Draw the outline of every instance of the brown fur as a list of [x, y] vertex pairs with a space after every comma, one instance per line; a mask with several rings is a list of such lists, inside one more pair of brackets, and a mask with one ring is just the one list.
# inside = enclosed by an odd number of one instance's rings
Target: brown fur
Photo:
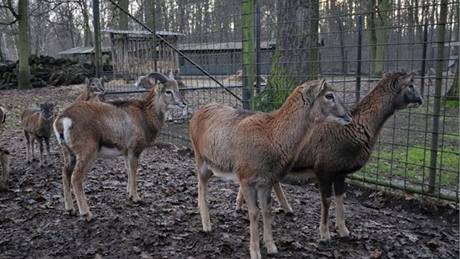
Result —
[[326, 100], [324, 95], [335, 95], [324, 81], [312, 81], [303, 84], [295, 89], [279, 110], [269, 113], [240, 111], [220, 104], [208, 104], [197, 111], [190, 121], [190, 135], [195, 156], [198, 180], [198, 202], [204, 231], [210, 231], [211, 227], [207, 205], [207, 183], [212, 173], [222, 176], [235, 178], [239, 181], [243, 195], [248, 202], [250, 225], [250, 248], [251, 258], [260, 258], [259, 241], [257, 227], [258, 210], [257, 203], [258, 198], [262, 211], [264, 226], [264, 241], [269, 253], [276, 253], [277, 249], [273, 241], [271, 226], [271, 217], [270, 192], [272, 184], [278, 182], [295, 160], [304, 135], [308, 134], [310, 125], [316, 120], [326, 119], [345, 123], [347, 112], [340, 100], [336, 98], [335, 102]]
[[96, 102], [104, 101], [104, 95], [105, 89], [103, 83], [103, 79], [101, 78], [94, 78], [88, 79], [88, 77], [85, 81], [86, 85], [75, 100], [76, 101], [98, 101]]
[[[318, 179], [320, 185], [321, 199], [321, 211], [320, 234], [322, 240], [330, 239], [328, 227], [328, 210], [333, 187], [335, 192], [336, 200], [336, 226], [341, 236], [348, 236], [349, 232], [345, 225], [343, 205], [344, 182], [346, 175], [355, 172], [363, 167], [368, 160], [379, 133], [386, 120], [396, 111], [415, 104], [421, 104], [422, 100], [420, 96], [413, 88], [413, 74], [393, 73], [385, 76], [369, 94], [362, 99], [352, 112], [353, 122], [345, 127], [337, 127], [333, 124], [328, 122], [318, 123], [313, 126], [312, 133], [306, 140], [306, 144], [300, 154], [291, 171], [282, 181], [289, 182], [302, 182], [310, 177]], [[284, 197], [279, 197], [284, 203], [288, 204]]]
[[105, 103], [99, 102], [76, 102], [59, 115], [54, 124], [55, 133], [60, 142], [64, 158], [63, 180], [65, 203], [65, 209], [70, 212], [74, 211], [70, 188], [72, 183], [73, 191], [76, 198], [80, 214], [90, 220], [92, 216], [83, 191], [83, 180], [98, 156], [114, 156], [123, 155], [128, 171], [128, 197], [135, 202], [140, 200], [137, 190], [137, 166], [139, 157], [145, 148], [153, 142], [164, 123], [164, 114], [170, 105], [184, 105], [175, 80], [167, 80], [161, 85], [155, 85], [154, 79], [150, 78], [150, 90], [143, 100], [118, 101]]
[[[22, 113], [21, 118], [22, 126], [26, 141], [27, 149], [27, 159], [28, 163], [32, 162], [34, 158], [34, 148], [35, 140], [37, 140], [39, 144], [40, 158], [40, 167], [48, 163], [48, 159], [50, 156], [50, 147], [49, 142], [51, 134], [51, 126], [54, 119], [54, 104], [47, 103], [43, 104], [40, 104], [40, 107], [29, 108]], [[50, 117], [46, 118], [41, 107], [44, 105], [51, 107], [49, 111]], [[43, 149], [43, 142], [45, 142], [46, 150], [46, 156], [44, 156]]]

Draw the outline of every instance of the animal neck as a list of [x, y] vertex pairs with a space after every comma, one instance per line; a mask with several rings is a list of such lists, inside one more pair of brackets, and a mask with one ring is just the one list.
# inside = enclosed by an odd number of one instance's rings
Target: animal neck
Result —
[[387, 84], [395, 84], [394, 80], [388, 79], [383, 79], [378, 84], [368, 95], [366, 95], [352, 112], [353, 120], [353, 124], [368, 128], [367, 129], [369, 134], [375, 138], [376, 138], [387, 119], [395, 112], [393, 101], [396, 96], [397, 92], [390, 86]]
[[86, 86], [77, 98], [77, 100], [80, 100], [85, 101], [89, 100], [90, 94], [90, 92], [88, 86]]
[[165, 115], [165, 111], [162, 107], [160, 100], [159, 95], [157, 95], [155, 89], [151, 89], [146, 96], [143, 101], [144, 107], [144, 112], [146, 113], [147, 123], [148, 121], [148, 126], [153, 129], [159, 129], [163, 126], [164, 122]]
[[285, 150], [285, 154], [293, 153], [292, 151], [298, 149], [303, 137], [306, 133], [308, 126], [311, 125], [314, 119], [310, 114], [311, 107], [306, 107], [311, 104], [305, 103], [300, 91], [296, 89], [296, 92], [290, 95], [280, 109], [274, 112], [272, 121], [273, 129], [273, 142], [278, 144], [281, 148]]

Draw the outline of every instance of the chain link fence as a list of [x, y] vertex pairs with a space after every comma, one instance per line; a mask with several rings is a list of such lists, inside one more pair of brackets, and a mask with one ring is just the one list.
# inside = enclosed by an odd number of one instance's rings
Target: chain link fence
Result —
[[[294, 87], [303, 80], [324, 78], [334, 85], [351, 109], [375, 86], [385, 72], [415, 71], [417, 90], [424, 96], [424, 105], [416, 109], [406, 109], [398, 112], [387, 120], [381, 131], [370, 160], [364, 168], [350, 176], [351, 181], [379, 187], [387, 187], [447, 200], [459, 201], [459, 98], [458, 94], [459, 60], [459, 1], [397, 0], [344, 1], [222, 0], [155, 0], [155, 29], [163, 39], [152, 40], [150, 51], [141, 46], [146, 42], [131, 45], [124, 55], [135, 57], [136, 62], [129, 64], [126, 71], [118, 75], [125, 83], [113, 83], [109, 91], [129, 92], [136, 77], [150, 69], [176, 74], [185, 84], [183, 92], [189, 104], [187, 117], [178, 110], [163, 132], [162, 140], [188, 146], [187, 122], [197, 107], [210, 102], [220, 102], [236, 107], [264, 111], [277, 109]], [[132, 20], [130, 25], [134, 34], [145, 29]], [[112, 61], [120, 60], [120, 56], [112, 44]], [[173, 46], [162, 44], [163, 40], [169, 41]]]

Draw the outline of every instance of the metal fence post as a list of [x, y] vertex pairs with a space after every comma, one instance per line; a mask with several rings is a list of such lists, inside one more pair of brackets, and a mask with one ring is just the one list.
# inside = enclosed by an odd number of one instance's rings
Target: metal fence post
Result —
[[93, 7], [93, 15], [94, 37], [94, 56], [95, 70], [95, 76], [99, 78], [102, 74], [101, 49], [101, 36], [99, 10], [99, 0], [94, 0], [92, 1]]
[[437, 161], [438, 142], [439, 126], [440, 109], [441, 101], [442, 75], [444, 67], [444, 54], [445, 34], [447, 14], [447, 0], [442, 0], [441, 4], [439, 28], [437, 52], [436, 72], [435, 85], [435, 91], [433, 109], [433, 126], [431, 144], [430, 170], [429, 179], [429, 192], [434, 192], [436, 183]]
[[242, 42], [243, 72], [243, 87], [242, 91], [243, 99], [243, 109], [253, 109], [253, 99], [252, 97], [254, 93], [253, 89], [255, 80], [254, 61], [254, 56], [255, 52], [254, 43], [255, 36], [254, 29], [254, 24], [255, 14], [254, 10], [255, 6], [255, 0], [242, 0], [242, 29], [243, 33]]
[[421, 77], [421, 96], [424, 96], [425, 80], [426, 62], [427, 50], [428, 32], [428, 22], [426, 21], [424, 25], [423, 38], [422, 60]]
[[359, 14], [358, 23], [358, 40], [357, 59], [356, 82], [356, 93], [355, 91], [356, 99], [356, 103], [358, 103], [360, 99], [361, 83], [361, 76], [362, 56], [362, 41], [363, 21], [363, 16]]
[[256, 10], [255, 17], [255, 26], [256, 34], [255, 32], [256, 40], [256, 44], [255, 48], [256, 53], [255, 57], [256, 75], [256, 94], [260, 93], [260, 80], [261, 76], [260, 63], [261, 63], [260, 56], [260, 52], [261, 48], [260, 43], [261, 45], [260, 38], [260, 32], [261, 28], [260, 17], [260, 2], [259, 0], [255, 0], [255, 12]]

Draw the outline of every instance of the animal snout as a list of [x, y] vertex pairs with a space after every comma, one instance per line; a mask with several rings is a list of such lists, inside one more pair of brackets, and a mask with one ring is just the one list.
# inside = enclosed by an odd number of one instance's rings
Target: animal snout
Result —
[[178, 101], [180, 102], [176, 102], [176, 105], [181, 108], [185, 108], [187, 105], [188, 104], [184, 101]]
[[423, 98], [422, 97], [418, 97], [416, 100], [416, 102], [418, 105], [422, 105], [423, 103]]
[[349, 114], [345, 114], [347, 115], [344, 115], [340, 117], [339, 116], [342, 125], [346, 125], [351, 123], [352, 122], [352, 118]]

